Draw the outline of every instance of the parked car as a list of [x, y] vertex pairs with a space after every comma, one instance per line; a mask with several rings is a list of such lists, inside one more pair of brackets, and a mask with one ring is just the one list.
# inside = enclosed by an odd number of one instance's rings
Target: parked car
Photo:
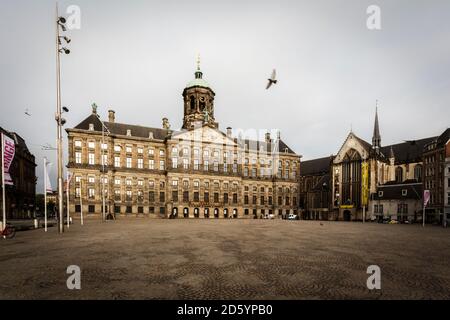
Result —
[[390, 219], [389, 224], [398, 224], [398, 221], [396, 220], [391, 220]]
[[295, 214], [292, 213], [288, 215], [288, 220], [299, 220], [299, 216]]
[[274, 214], [265, 214], [264, 219], [274, 219], [275, 218]]

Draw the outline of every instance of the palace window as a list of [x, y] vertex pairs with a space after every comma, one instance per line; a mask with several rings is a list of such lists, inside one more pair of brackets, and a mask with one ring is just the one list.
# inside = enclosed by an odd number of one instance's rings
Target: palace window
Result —
[[126, 179], [126, 184], [127, 186], [131, 186], [132, 184], [132, 180], [130, 179]]
[[116, 167], [120, 167], [120, 161], [121, 163], [120, 158], [121, 157], [116, 156], [114, 159], [114, 166]]
[[108, 155], [104, 154], [103, 156], [102, 154], [102, 165], [106, 165], [104, 166], [108, 165]]
[[76, 198], [80, 198], [81, 193], [81, 189], [79, 187], [75, 189], [75, 194]]
[[101, 149], [103, 150], [107, 150], [108, 146], [108, 144], [106, 143], [101, 143]]
[[149, 148], [148, 153], [149, 156], [152, 157], [154, 156], [154, 149], [153, 148]]
[[194, 159], [194, 170], [199, 170], [199, 160], [198, 159]]
[[88, 144], [88, 148], [91, 149], [95, 149], [95, 142], [91, 141], [89, 141]]
[[88, 183], [95, 183], [95, 176], [88, 176]]
[[81, 164], [81, 152], [76, 152], [75, 155], [75, 161], [77, 164]]
[[138, 180], [137, 184], [140, 186], [143, 186], [143, 180], [139, 179], [141, 180]]
[[422, 180], [422, 165], [419, 164], [415, 166], [414, 171], [414, 179], [415, 179], [419, 182], [423, 181]]
[[120, 185], [121, 183], [121, 179], [119, 178], [115, 178], [114, 183], [116, 185]]
[[117, 152], [121, 152], [121, 146], [119, 145], [115, 145], [114, 147], [114, 151]]
[[74, 142], [74, 146], [77, 147], [82, 147], [82, 141], [80, 140], [75, 140]]
[[94, 165], [95, 163], [95, 154], [93, 153], [89, 153], [88, 157], [88, 161], [89, 165]]
[[91, 188], [89, 188], [88, 191], [88, 197], [91, 199], [95, 198], [95, 189]]
[[137, 150], [138, 154], [143, 154], [143, 147], [138, 147]]
[[403, 169], [401, 167], [397, 167], [395, 170], [395, 180], [398, 184], [399, 183], [403, 182]]
[[164, 160], [160, 160], [160, 164], [159, 169], [161, 170], [165, 170], [165, 164]]
[[149, 161], [149, 169], [154, 170], [154, 161], [155, 160], [151, 159]]
[[126, 146], [126, 153], [132, 153], [132, 146]]
[[143, 160], [141, 157], [139, 160], [138, 158], [138, 162], [137, 165], [138, 163], [138, 168], [141, 169], [143, 169]]
[[156, 183], [152, 180], [149, 180], [149, 188], [154, 188], [155, 184]]
[[132, 166], [132, 159], [129, 157], [127, 157], [126, 160], [126, 166], [127, 168], [131, 168]]
[[187, 159], [183, 159], [183, 169], [189, 169], [189, 160]]

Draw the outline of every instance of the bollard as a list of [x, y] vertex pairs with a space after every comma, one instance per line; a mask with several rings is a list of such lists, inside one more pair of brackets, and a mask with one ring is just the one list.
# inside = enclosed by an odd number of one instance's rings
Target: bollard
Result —
[[34, 228], [37, 229], [38, 229], [39, 225], [38, 224], [38, 219], [34, 219]]

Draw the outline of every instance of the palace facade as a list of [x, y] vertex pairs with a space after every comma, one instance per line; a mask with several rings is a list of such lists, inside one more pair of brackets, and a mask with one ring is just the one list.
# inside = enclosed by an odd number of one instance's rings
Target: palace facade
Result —
[[202, 72], [198, 66], [194, 78], [182, 92], [184, 116], [182, 128], [176, 131], [171, 129], [168, 119], [164, 118], [162, 128], [156, 128], [117, 123], [114, 110], [109, 111], [108, 121], [102, 121], [94, 104], [91, 114], [74, 128], [67, 129], [69, 161], [67, 167], [73, 175], [70, 185], [70, 211], [77, 214], [100, 215], [105, 202], [105, 211], [116, 216], [135, 215], [147, 215], [151, 217], [220, 218], [257, 218], [270, 214], [277, 216], [297, 213], [299, 192], [298, 187], [300, 167], [300, 157], [281, 140], [279, 132], [266, 132], [263, 139], [252, 139], [241, 135], [234, 137], [230, 127], [225, 132], [221, 131], [214, 115], [214, 103], [215, 93], [203, 77]]

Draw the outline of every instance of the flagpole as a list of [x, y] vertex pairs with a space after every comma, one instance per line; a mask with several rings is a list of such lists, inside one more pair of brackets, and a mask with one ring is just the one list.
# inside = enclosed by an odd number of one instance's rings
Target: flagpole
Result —
[[425, 227], [425, 209], [426, 205], [424, 201], [423, 210], [423, 227]]
[[3, 213], [2, 228], [2, 232], [6, 227], [6, 203], [5, 197], [6, 199], [5, 190], [5, 179], [4, 160], [4, 135], [5, 134], [1, 133], [1, 144], [2, 172], [2, 201]]
[[84, 180], [80, 179], [80, 211], [81, 225], [84, 225], [83, 216], [83, 209], [82, 196], [83, 198], [82, 193], [82, 181]]
[[69, 171], [67, 171], [67, 184], [66, 188], [67, 198], [67, 228], [71, 227], [70, 226], [69, 217], [69, 181], [70, 183], [69, 176]]
[[46, 233], [47, 231], [47, 160], [45, 156], [44, 159], [44, 213], [44, 227]]

